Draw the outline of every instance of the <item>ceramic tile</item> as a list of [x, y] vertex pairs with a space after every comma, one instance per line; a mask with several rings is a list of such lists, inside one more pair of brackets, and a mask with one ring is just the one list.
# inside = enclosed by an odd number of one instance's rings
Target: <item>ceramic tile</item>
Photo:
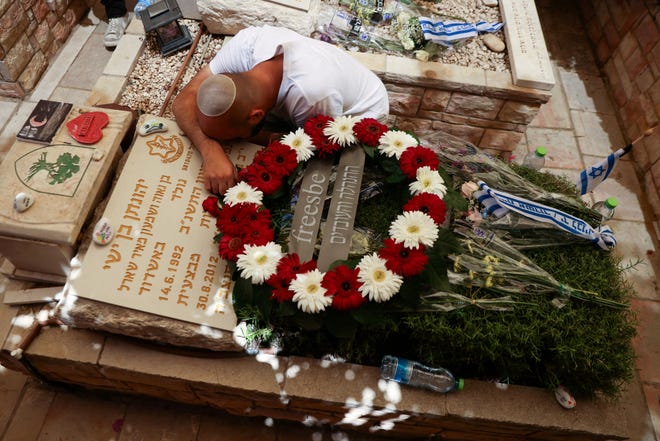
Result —
[[62, 87], [60, 86], [55, 89], [50, 97], [51, 100], [56, 101], [69, 102], [76, 105], [84, 105], [91, 90], [79, 89], [80, 88]]
[[60, 51], [59, 54], [51, 64], [39, 81], [39, 83], [28, 97], [29, 101], [36, 102], [40, 99], [48, 99], [65, 75], [71, 65], [76, 59], [81, 49], [92, 33], [95, 28], [91, 26], [84, 27], [80, 26], [76, 26], [66, 43]]
[[141, 441], [145, 440], [162, 441], [168, 440], [185, 441], [195, 441], [199, 430], [201, 415], [197, 414], [189, 408], [172, 403], [168, 403], [156, 400], [138, 399], [129, 405], [123, 422], [119, 441]]
[[104, 47], [103, 40], [103, 35], [93, 33], [89, 37], [76, 58], [71, 64], [68, 70], [59, 83], [60, 86], [81, 89], [91, 90], [95, 84], [96, 80], [102, 73], [111, 58], [113, 54]]
[[30, 381], [25, 389], [20, 403], [16, 408], [14, 416], [4, 435], [3, 441], [35, 441], [38, 436], [54, 397], [55, 393], [47, 387], [41, 386], [32, 381]]
[[136, 63], [138, 58], [142, 51], [144, 46], [144, 36], [128, 34], [123, 36], [105, 67], [102, 73], [108, 75], [113, 75], [128, 76], [131, 72]]
[[201, 420], [197, 441], [214, 441], [218, 440], [218, 434], [222, 433], [225, 439], [236, 441], [276, 441], [275, 431], [269, 425], [275, 423], [271, 420], [262, 418], [240, 418], [221, 413], [212, 415], [204, 415]]
[[526, 132], [528, 147], [531, 150], [543, 145], [547, 150], [545, 166], [551, 168], [574, 169], [581, 169], [583, 166], [573, 131], [560, 129], [535, 128], [529, 127]]
[[15, 137], [22, 125], [28, 117], [32, 110], [34, 109], [35, 103], [25, 101], [19, 104], [15, 112], [11, 117], [0, 134], [0, 161], [3, 160], [6, 154], [14, 143], [16, 139]]
[[583, 110], [608, 114], [614, 114], [614, 109], [609, 98], [609, 95], [602, 77], [567, 70], [560, 68], [559, 73], [566, 97], [570, 109]]
[[92, 106], [105, 103], [114, 103], [119, 101], [128, 79], [124, 76], [108, 75], [101, 75], [97, 80], [92, 90], [89, 94], [86, 100], [86, 104]]
[[650, 260], [651, 256], [658, 251], [654, 249], [653, 241], [648, 231], [644, 228], [645, 224], [640, 222], [621, 221], [611, 220], [607, 224], [614, 232], [617, 239], [617, 244], [613, 251], [622, 258], [621, 266], [625, 268], [635, 265], [630, 269], [624, 272], [624, 277], [633, 284], [635, 291], [635, 297], [642, 299], [647, 299], [660, 301], [657, 278], [653, 265]]
[[636, 311], [639, 324], [637, 337], [633, 341], [633, 346], [637, 355], [636, 366], [639, 371], [640, 378], [643, 383], [660, 384], [660, 364], [656, 361], [660, 359], [660, 333], [657, 332], [657, 325], [660, 321], [660, 302], [656, 301], [642, 300], [633, 300], [632, 304], [632, 308]]
[[580, 151], [584, 154], [599, 156], [607, 156], [613, 151], [625, 146], [625, 142], [618, 124], [617, 116], [585, 111], [571, 110], [571, 119], [574, 125], [575, 135], [578, 141]]
[[647, 404], [652, 424], [648, 431], [649, 439], [652, 440], [653, 433], [660, 434], [660, 385], [656, 384], [644, 384], [643, 389]]
[[0, 406], [0, 435], [10, 423], [14, 408], [18, 403], [27, 378], [24, 374], [14, 371], [12, 371], [0, 365], [0, 403], [3, 403]]
[[126, 407], [124, 403], [106, 400], [89, 395], [76, 395], [69, 393], [58, 393], [49, 409], [42, 429], [37, 440], [42, 441], [81, 440], [92, 440], [115, 441], [119, 439], [119, 433], [125, 413]]
[[[570, 116], [568, 110], [567, 102], [561, 84], [557, 83], [552, 90], [552, 95], [548, 102], [542, 105], [539, 109], [539, 111], [530, 125], [532, 127], [557, 128], [568, 129], [572, 128]], [[560, 77], [555, 72], [555, 79]]]
[[0, 98], [0, 131], [2, 131], [3, 127], [9, 122], [11, 117], [20, 104], [20, 101], [7, 98]]

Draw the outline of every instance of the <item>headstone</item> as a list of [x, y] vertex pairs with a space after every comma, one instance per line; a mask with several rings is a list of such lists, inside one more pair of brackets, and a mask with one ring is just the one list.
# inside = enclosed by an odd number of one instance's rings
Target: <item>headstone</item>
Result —
[[285, 27], [295, 31], [305, 36], [310, 36], [314, 30], [321, 5], [321, 0], [257, 0], [253, 1], [235, 0], [197, 0], [197, 7], [204, 23], [209, 31], [215, 34], [234, 35], [242, 29], [252, 26], [268, 25]]
[[[201, 157], [173, 121], [163, 120], [170, 130], [136, 138], [102, 215], [113, 228], [114, 236], [105, 246], [92, 242], [81, 258], [81, 265], [71, 273], [65, 293], [68, 300], [62, 314], [66, 315], [76, 308], [76, 298], [82, 298], [141, 311], [148, 316], [157, 316], [194, 324], [199, 334], [209, 329], [230, 331], [237, 325], [231, 297], [232, 285], [231, 274], [225, 262], [219, 258], [217, 246], [213, 240], [216, 230], [214, 218], [202, 210], [202, 202], [209, 194], [204, 188]], [[228, 148], [228, 153], [236, 165], [243, 167], [250, 163], [254, 154], [260, 147], [246, 143], [237, 143]], [[81, 307], [89, 309], [85, 301]], [[151, 116], [145, 115], [142, 122]], [[139, 327], [139, 322], [130, 325]]]
[[[125, 111], [74, 106], [67, 116], [68, 121], [93, 111], [102, 112], [108, 115], [109, 123], [101, 129], [101, 137], [95, 144], [81, 145], [68, 134], [65, 121], [60, 127], [50, 144], [44, 145], [16, 140], [0, 166], [0, 186], [2, 193], [0, 200], [0, 252], [11, 262], [15, 271], [28, 272], [36, 277], [43, 273], [41, 280], [51, 281], [53, 277], [65, 277], [69, 272], [70, 259], [75, 254], [82, 228], [91, 215], [93, 209], [105, 195], [113, 172], [121, 155], [120, 143], [129, 129], [132, 115]], [[15, 200], [20, 193], [31, 194], [32, 204], [27, 210], [19, 211], [14, 208]]]
[[544, 90], [552, 90], [555, 81], [540, 22], [535, 5], [534, 0], [500, 0], [500, 9], [502, 17], [505, 24], [504, 29], [514, 82], [517, 86], [534, 88]]

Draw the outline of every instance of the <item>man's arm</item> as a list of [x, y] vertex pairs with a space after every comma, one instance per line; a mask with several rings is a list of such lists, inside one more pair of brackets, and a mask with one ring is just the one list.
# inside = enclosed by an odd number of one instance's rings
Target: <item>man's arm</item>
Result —
[[236, 169], [219, 142], [205, 135], [199, 126], [196, 113], [196, 97], [198, 88], [203, 81], [212, 74], [208, 65], [198, 73], [193, 78], [182, 90], [173, 101], [172, 110], [179, 126], [202, 156], [205, 186], [208, 191], [215, 194], [223, 194], [227, 189], [235, 184], [236, 178]]

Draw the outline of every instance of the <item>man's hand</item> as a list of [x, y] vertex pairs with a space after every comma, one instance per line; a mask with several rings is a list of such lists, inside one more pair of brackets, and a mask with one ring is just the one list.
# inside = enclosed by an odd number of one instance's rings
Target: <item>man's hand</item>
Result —
[[[203, 150], [203, 166], [204, 184], [206, 189], [213, 194], [222, 195], [232, 186], [236, 183], [237, 177], [236, 168], [224, 151], [219, 143], [209, 140]], [[215, 146], [211, 145], [212, 142]]]

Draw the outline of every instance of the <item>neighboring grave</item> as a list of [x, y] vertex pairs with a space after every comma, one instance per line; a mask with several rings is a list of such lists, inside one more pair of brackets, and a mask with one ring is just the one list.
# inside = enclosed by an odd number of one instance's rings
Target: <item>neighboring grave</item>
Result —
[[197, 0], [197, 6], [203, 22], [211, 33], [217, 34], [234, 35], [244, 27], [265, 25], [280, 26], [291, 29], [305, 36], [310, 36], [314, 29], [322, 0], [257, 0], [253, 1], [235, 0]]
[[[175, 336], [173, 342], [165, 335], [164, 340], [169, 343], [225, 349], [231, 348], [231, 332], [237, 324], [231, 297], [233, 284], [230, 271], [225, 262], [219, 258], [217, 244], [212, 240], [216, 232], [215, 219], [202, 209], [202, 202], [209, 195], [204, 187], [201, 157], [173, 121], [160, 119], [169, 127], [168, 131], [136, 138], [102, 215], [114, 229], [114, 237], [110, 243], [102, 245], [92, 242], [84, 255], [80, 257], [81, 265], [71, 273], [60, 310], [65, 322], [78, 326], [93, 327], [136, 336], [145, 336], [140, 326], [149, 328], [147, 338], [158, 339], [159, 334], [173, 333], [172, 328], [183, 327], [187, 336], [193, 339], [202, 334], [211, 337], [211, 342], [191, 343]], [[228, 147], [228, 154], [237, 166], [243, 167], [250, 163], [258, 145], [238, 143]], [[79, 297], [144, 312], [136, 315], [131, 311], [104, 308], [102, 314]], [[193, 324], [170, 326], [164, 317]], [[219, 334], [212, 330], [231, 331]], [[151, 315], [161, 316], [151, 319]]]
[[[11, 262], [10, 276], [31, 280], [63, 283], [69, 272], [71, 259], [77, 250], [80, 234], [93, 209], [104, 196], [111, 176], [121, 154], [120, 143], [130, 127], [132, 115], [126, 111], [74, 106], [67, 116], [67, 122], [85, 112], [94, 111], [105, 112], [109, 117], [109, 124], [102, 129], [102, 138], [94, 144], [83, 145], [74, 140], [68, 133], [65, 120], [49, 145], [43, 145], [16, 140], [0, 167], [0, 187], [2, 191], [0, 202], [0, 253]], [[13, 207], [15, 195], [22, 192], [29, 193], [33, 198], [34, 204], [24, 212], [17, 212]]]
[[514, 84], [521, 87], [526, 87], [544, 90], [551, 90], [554, 85], [554, 77], [534, 0], [500, 1], [500, 11], [505, 24], [504, 28]]

